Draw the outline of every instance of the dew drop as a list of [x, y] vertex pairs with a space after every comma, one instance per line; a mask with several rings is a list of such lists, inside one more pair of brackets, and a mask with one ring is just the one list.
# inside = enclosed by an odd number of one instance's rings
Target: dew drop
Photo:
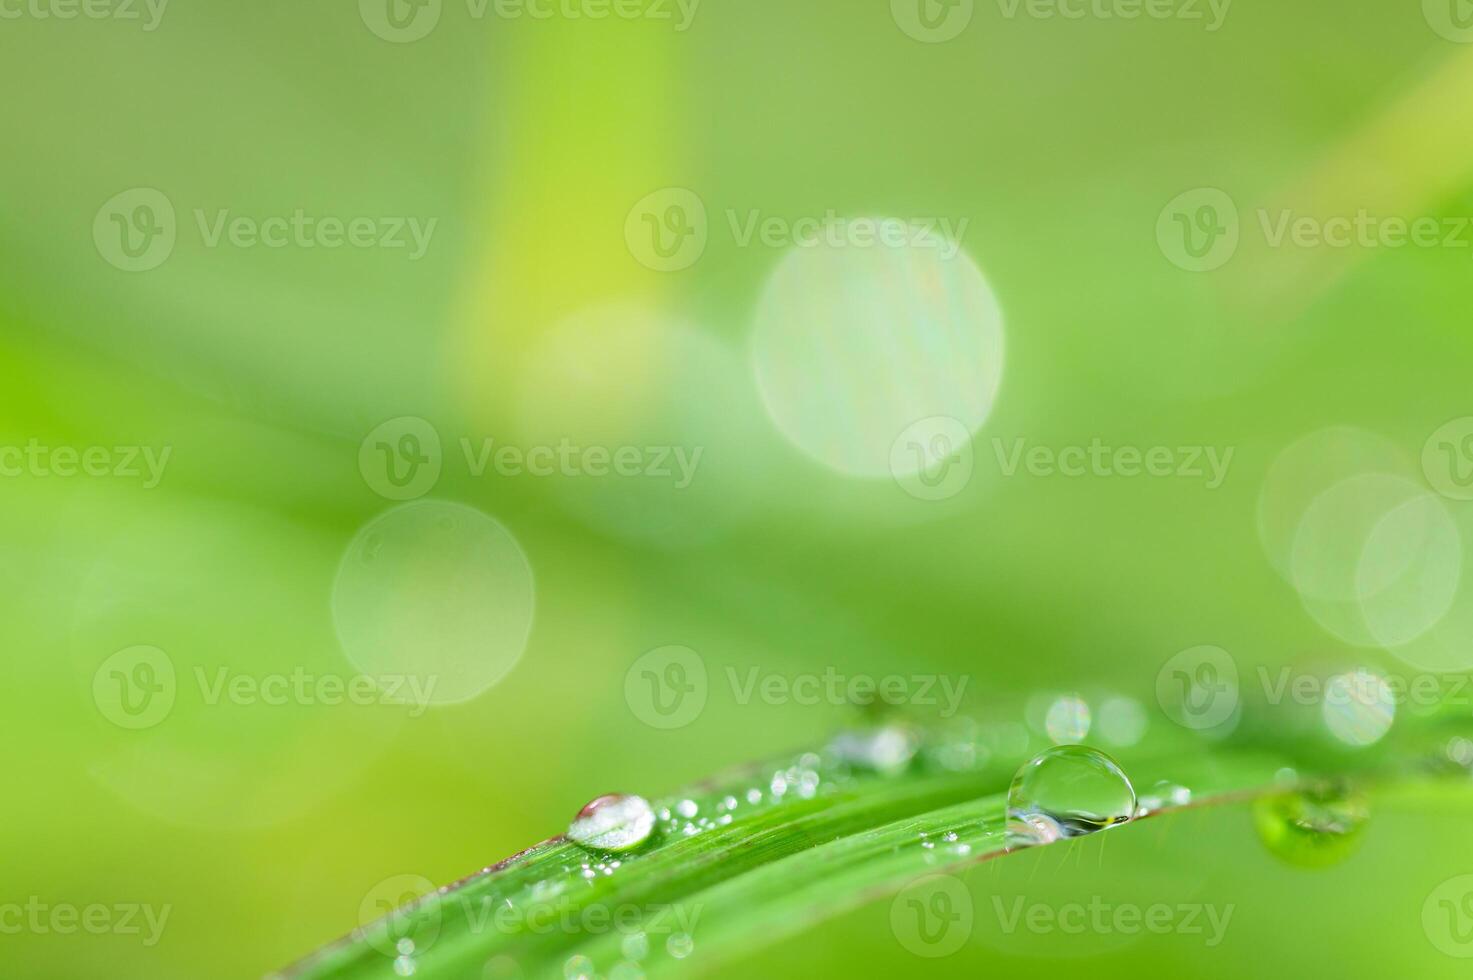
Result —
[[872, 731], [845, 732], [835, 738], [830, 747], [836, 757], [847, 763], [888, 775], [898, 774], [907, 768], [917, 752], [918, 742], [913, 733], [901, 726], [886, 726]]
[[1081, 836], [1130, 820], [1136, 812], [1136, 795], [1131, 783], [1117, 763], [1101, 751], [1082, 745], [1066, 745], [1049, 748], [1022, 766], [1013, 779], [1008, 798], [1009, 835], [1013, 846], [1050, 843], [1061, 838]]
[[1473, 772], [1473, 741], [1457, 735], [1451, 739], [1445, 748], [1446, 757], [1455, 765]]
[[610, 794], [594, 799], [581, 810], [567, 831], [567, 837], [574, 842], [593, 849], [616, 852], [631, 850], [650, 838], [654, 830], [655, 818], [653, 809], [644, 798], [634, 795]]
[[1169, 808], [1187, 806], [1191, 801], [1193, 795], [1187, 787], [1168, 781], [1158, 781], [1146, 792], [1140, 795], [1137, 810], [1137, 816], [1144, 816]]
[[1260, 838], [1270, 852], [1290, 865], [1308, 868], [1328, 867], [1347, 858], [1358, 846], [1361, 833], [1369, 817], [1369, 811], [1362, 794], [1342, 787], [1321, 786], [1263, 798], [1254, 804], [1255, 824]]

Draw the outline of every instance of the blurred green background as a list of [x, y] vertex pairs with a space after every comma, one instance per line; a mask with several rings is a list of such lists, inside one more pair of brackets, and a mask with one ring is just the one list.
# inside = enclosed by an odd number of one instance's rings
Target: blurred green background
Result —
[[[1258, 213], [1473, 215], [1473, 47], [1437, 5], [1234, 2], [1224, 15], [1118, 18], [968, 0], [928, 36], [898, 0], [703, 0], [690, 17], [530, 17], [463, 5], [172, 2], [156, 11], [0, 4], [0, 125], [0, 445], [109, 449], [99, 476], [29, 462], [1, 479], [10, 757], [0, 903], [168, 906], [160, 938], [23, 928], [0, 935], [6, 976], [259, 977], [357, 925], [364, 894], [393, 874], [447, 882], [562, 830], [581, 804], [604, 791], [661, 793], [735, 763], [822, 740], [856, 716], [845, 704], [738, 703], [725, 673], [966, 676], [966, 711], [1015, 711], [1040, 691], [1121, 692], [1154, 709], [1158, 670], [1176, 651], [1212, 643], [1252, 666], [1400, 662], [1326, 628], [1278, 573], [1259, 531], [1260, 487], [1285, 448], [1329, 426], [1353, 426], [1392, 445], [1416, 482], [1429, 437], [1470, 408], [1472, 233], [1457, 247], [1270, 247]], [[1381, 808], [1352, 860], [1318, 873], [1277, 864], [1238, 808], [1196, 815], [1161, 839], [1155, 827], [1113, 835], [1107, 864], [1163, 900], [1235, 903], [1234, 925], [1218, 947], [1178, 934], [1077, 954], [978, 936], [948, 960], [919, 961], [894, 941], [884, 901], [729, 965], [717, 975], [1065, 973], [1233, 977], [1252, 971], [1453, 977], [1467, 968], [1424, 934], [1422, 903], [1443, 880], [1473, 871], [1469, 792]], [[882, 216], [966, 222], [960, 260], [795, 250], [736, 233], [753, 212], [780, 219]], [[461, 443], [701, 448], [694, 480], [472, 471]], [[1030, 446], [1232, 447], [1226, 479], [1006, 473], [997, 456], [1021, 438]], [[195, 678], [291, 676], [435, 675], [450, 703], [416, 706], [205, 696]], [[697, 651], [711, 679], [704, 712], [677, 730], [648, 725], [626, 695], [626, 675], [641, 654], [673, 644]], [[885, 470], [903, 424], [961, 412], [975, 431], [969, 480], [936, 500]], [[1221, 267], [1197, 273], [1157, 230], [1173, 199], [1196, 188], [1220, 188], [1237, 206], [1238, 249]], [[392, 419], [437, 436], [439, 477], [416, 499], [474, 506], [461, 525], [369, 524], [401, 504], [377, 454], [421, 450]], [[295, 215], [370, 219], [365, 246], [210, 244], [220, 213], [254, 220]], [[669, 271], [643, 246], [641, 201], [670, 187], [690, 191], [705, 211], [704, 251]], [[142, 645], [163, 652], [178, 684], [166, 717], [128, 728], [105, 692], [118, 678], [155, 684], [159, 661], [108, 660]], [[1045, 894], [1064, 875], [1044, 853], [995, 874]], [[344, 585], [341, 571], [383, 547], [403, 557], [387, 579]], [[161, 194], [174, 214], [168, 254], [118, 251], [169, 220], [137, 187]], [[165, 451], [158, 481], [126, 473], [125, 447]], [[407, 230], [435, 222], [421, 255]]]

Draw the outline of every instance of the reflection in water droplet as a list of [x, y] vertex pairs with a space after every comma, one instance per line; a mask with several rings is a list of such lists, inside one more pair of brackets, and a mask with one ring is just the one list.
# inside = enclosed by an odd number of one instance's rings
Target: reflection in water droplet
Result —
[[1359, 669], [1332, 677], [1327, 684], [1322, 705], [1323, 719], [1331, 734], [1341, 742], [1354, 747], [1368, 746], [1378, 741], [1389, 731], [1394, 719], [1396, 709], [1393, 692], [1381, 676], [1367, 669]]
[[654, 830], [655, 816], [651, 805], [642, 796], [611, 794], [594, 799], [582, 809], [567, 831], [567, 838], [592, 849], [617, 852], [631, 850], [650, 838]]
[[595, 974], [593, 962], [587, 956], [579, 955], [573, 955], [568, 958], [564, 965], [564, 977], [568, 980], [592, 980]]
[[1045, 719], [1045, 730], [1051, 740], [1056, 744], [1072, 744], [1082, 742], [1088, 735], [1092, 720], [1089, 705], [1078, 695], [1067, 695], [1057, 699], [1048, 707]]
[[694, 951], [694, 941], [690, 935], [682, 932], [673, 934], [667, 938], [666, 949], [669, 955], [677, 959], [684, 959]]
[[1098, 750], [1083, 745], [1067, 745], [1050, 748], [1023, 765], [1014, 777], [1009, 792], [1007, 809], [1012, 846], [1048, 843], [1063, 837], [1081, 836], [1130, 820], [1136, 812], [1136, 794], [1129, 780], [1116, 762]]
[[1369, 812], [1363, 796], [1349, 789], [1322, 786], [1291, 793], [1260, 798], [1254, 805], [1254, 819], [1260, 838], [1271, 853], [1291, 865], [1308, 868], [1326, 867], [1344, 860], [1357, 846]]

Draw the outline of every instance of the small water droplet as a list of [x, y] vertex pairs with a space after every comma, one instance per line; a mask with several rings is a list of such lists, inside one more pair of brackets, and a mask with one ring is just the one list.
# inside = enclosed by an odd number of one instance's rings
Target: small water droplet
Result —
[[836, 737], [831, 745], [831, 750], [837, 758], [852, 765], [870, 769], [885, 775], [894, 775], [905, 770], [915, 755], [918, 747], [918, 741], [912, 732], [900, 726], [892, 725], [869, 731], [843, 733]]
[[641, 797], [633, 795], [610, 794], [596, 798], [581, 810], [567, 831], [567, 837], [577, 843], [593, 849], [618, 852], [633, 849], [650, 838], [654, 830], [655, 816], [651, 805]]
[[1346, 787], [1321, 785], [1290, 793], [1261, 798], [1254, 804], [1254, 819], [1260, 838], [1271, 853], [1291, 865], [1308, 868], [1328, 867], [1345, 859], [1357, 848], [1363, 828], [1369, 817], [1369, 810], [1363, 795]]
[[1047, 749], [1021, 767], [1012, 781], [1008, 798], [1009, 832], [1012, 846], [1048, 843], [1061, 838], [1081, 836], [1130, 820], [1136, 812], [1136, 795], [1129, 780], [1116, 762], [1098, 750], [1083, 745], [1066, 745]]
[[688, 799], [683, 799], [676, 805], [676, 811], [681, 817], [688, 818], [694, 818], [698, 812], [699, 807], [695, 801]]
[[411, 957], [406, 955], [399, 955], [393, 962], [393, 968], [395, 973], [401, 977], [409, 977], [414, 975], [416, 968], [415, 960]]
[[1168, 808], [1186, 806], [1191, 802], [1192, 794], [1188, 788], [1169, 781], [1158, 781], [1146, 792], [1140, 795], [1137, 810], [1137, 816], [1144, 816]]
[[673, 934], [666, 939], [666, 947], [668, 954], [672, 957], [678, 959], [684, 959], [692, 953], [694, 948], [694, 941], [690, 935], [682, 932]]

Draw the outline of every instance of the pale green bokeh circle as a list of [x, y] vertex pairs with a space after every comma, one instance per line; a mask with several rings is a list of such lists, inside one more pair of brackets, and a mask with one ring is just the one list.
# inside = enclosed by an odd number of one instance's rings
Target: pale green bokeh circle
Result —
[[409, 677], [418, 679], [432, 704], [456, 703], [473, 698], [497, 683], [515, 666], [525, 648], [533, 619], [534, 592], [531, 568], [519, 544], [501, 524], [474, 508], [456, 503], [423, 500], [401, 505], [378, 516], [359, 531], [348, 547], [338, 571], [332, 597], [334, 624], [345, 655], [364, 674], [375, 677]]
[[802, 452], [827, 467], [849, 477], [904, 477], [927, 465], [922, 458], [908, 471], [892, 469], [892, 448], [903, 431], [920, 420], [941, 416], [956, 420], [974, 434], [991, 412], [1002, 376], [1004, 355], [1003, 317], [997, 299], [976, 263], [955, 243], [934, 232], [891, 219], [855, 219], [832, 226], [815, 243], [792, 248], [773, 271], [757, 304], [751, 341], [752, 366], [764, 406], [778, 429]]

